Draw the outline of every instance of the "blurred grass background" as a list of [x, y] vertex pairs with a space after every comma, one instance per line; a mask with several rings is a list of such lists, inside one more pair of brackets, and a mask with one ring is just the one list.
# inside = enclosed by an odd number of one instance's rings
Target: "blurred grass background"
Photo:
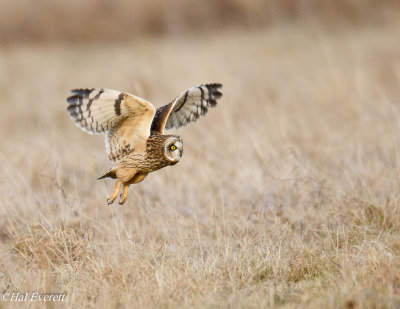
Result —
[[[64, 303], [54, 307], [129, 308], [223, 307], [342, 308], [396, 308], [400, 307], [400, 62], [400, 6], [398, 1], [353, 0], [251, 1], [93, 1], [3, 0], [0, 4], [0, 170], [0, 292], [27, 291], [67, 293]], [[113, 182], [94, 180], [113, 164], [106, 159], [103, 136], [91, 136], [76, 128], [66, 111], [69, 89], [80, 87], [105, 87], [138, 94], [160, 107], [191, 86], [206, 82], [222, 82], [224, 95], [219, 104], [197, 123], [176, 132], [184, 139], [185, 154], [179, 164], [150, 175], [141, 183], [131, 187], [128, 201], [123, 207], [106, 205], [105, 201], [113, 187]], [[16, 305], [0, 301], [0, 308]]]
[[174, 0], [165, 1], [159, 0], [138, 0], [134, 1], [124, 0], [113, 1], [101, 0], [63, 1], [41, 0], [34, 1], [26, 0], [3, 0], [0, 5], [0, 40], [1, 44], [51, 42], [97, 42], [128, 41], [139, 37], [156, 36], [176, 36], [192, 33], [207, 33], [230, 28], [251, 30], [302, 21], [316, 23], [320, 26], [333, 27], [345, 27], [364, 24], [373, 25], [382, 25], [399, 20], [400, 1], [392, 0], [287, 0], [276, 1], [268, 0], [212, 0], [196, 1]]

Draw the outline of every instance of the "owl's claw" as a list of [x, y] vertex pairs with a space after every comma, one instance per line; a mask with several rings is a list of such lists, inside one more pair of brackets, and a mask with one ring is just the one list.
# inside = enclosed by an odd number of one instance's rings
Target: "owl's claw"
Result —
[[116, 199], [111, 197], [107, 199], [107, 201], [108, 205], [114, 204], [113, 203], [115, 200]]
[[126, 201], [127, 200], [127, 196], [125, 197], [121, 196], [123, 195], [121, 193], [120, 202], [119, 200], [119, 205], [123, 205]]
[[128, 199], [128, 194], [123, 194], [126, 192], [122, 192], [120, 197], [119, 200], [118, 204], [122, 205], [125, 204], [127, 197]]
[[125, 196], [125, 199], [122, 192], [120, 195], [120, 199], [118, 203], [119, 205], [123, 205], [126, 201], [127, 198]]

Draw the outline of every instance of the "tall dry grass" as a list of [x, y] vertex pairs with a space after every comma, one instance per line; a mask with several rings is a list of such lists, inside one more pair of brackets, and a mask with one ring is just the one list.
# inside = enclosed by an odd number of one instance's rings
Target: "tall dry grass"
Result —
[[[257, 31], [225, 31], [215, 34], [170, 38], [157, 38], [110, 44], [77, 45], [17, 46], [3, 49], [0, 55], [1, 122], [0, 231], [0, 291], [67, 292], [63, 307], [140, 307], [331, 308], [395, 308], [400, 306], [400, 289], [399, 100], [400, 47], [398, 26], [351, 28], [344, 31], [325, 31], [312, 24], [304, 23]], [[106, 159], [102, 137], [88, 135], [76, 128], [66, 113], [67, 90], [76, 87], [108, 87], [136, 93], [160, 106], [188, 87], [203, 82], [222, 82], [224, 95], [218, 107], [197, 123], [179, 131], [184, 140], [185, 154], [179, 165], [158, 171], [131, 189], [129, 199], [123, 207], [106, 205], [105, 200], [113, 186], [112, 182], [94, 180], [111, 165]], [[0, 307], [13, 307], [11, 303], [0, 302]]]

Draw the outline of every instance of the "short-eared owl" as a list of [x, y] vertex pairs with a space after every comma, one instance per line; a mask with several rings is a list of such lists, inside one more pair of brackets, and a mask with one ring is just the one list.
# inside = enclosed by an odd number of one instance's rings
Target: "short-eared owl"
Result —
[[66, 99], [69, 104], [67, 109], [71, 117], [80, 128], [89, 133], [105, 133], [106, 152], [110, 160], [119, 162], [116, 166], [98, 179], [109, 178], [117, 179], [113, 194], [106, 200], [110, 204], [114, 202], [122, 185], [123, 189], [120, 198], [120, 205], [126, 202], [129, 185], [142, 181], [149, 173], [170, 165], [177, 164], [183, 153], [183, 141], [178, 135], [164, 135], [164, 129], [179, 128], [197, 120], [201, 115], [205, 115], [210, 107], [215, 107], [222, 94], [219, 90], [223, 85], [214, 83], [193, 87], [182, 93], [170, 103], [157, 109], [149, 102], [137, 96], [113, 90], [96, 88], [88, 89], [76, 89], [71, 91], [72, 95]]

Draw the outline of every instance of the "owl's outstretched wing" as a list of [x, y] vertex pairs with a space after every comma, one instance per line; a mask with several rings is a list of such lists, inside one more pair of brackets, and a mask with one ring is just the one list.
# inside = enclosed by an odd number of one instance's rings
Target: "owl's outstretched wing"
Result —
[[214, 107], [217, 105], [217, 101], [223, 94], [218, 90], [223, 86], [220, 84], [214, 83], [212, 84], [206, 84], [193, 87], [182, 93], [170, 103], [157, 109], [154, 119], [151, 126], [151, 131], [163, 134], [165, 129], [179, 128], [187, 125], [191, 122], [195, 122], [201, 115], [205, 115], [210, 107]]
[[69, 104], [67, 109], [71, 117], [80, 128], [90, 134], [97, 133], [105, 133], [106, 137], [105, 141], [108, 158], [113, 161], [119, 160], [131, 151], [140, 152], [145, 151], [146, 147], [146, 141], [150, 134], [150, 129], [155, 113], [155, 107], [149, 102], [136, 96], [109, 89], [94, 88], [92, 89], [75, 89], [71, 91], [72, 95], [66, 99]]

